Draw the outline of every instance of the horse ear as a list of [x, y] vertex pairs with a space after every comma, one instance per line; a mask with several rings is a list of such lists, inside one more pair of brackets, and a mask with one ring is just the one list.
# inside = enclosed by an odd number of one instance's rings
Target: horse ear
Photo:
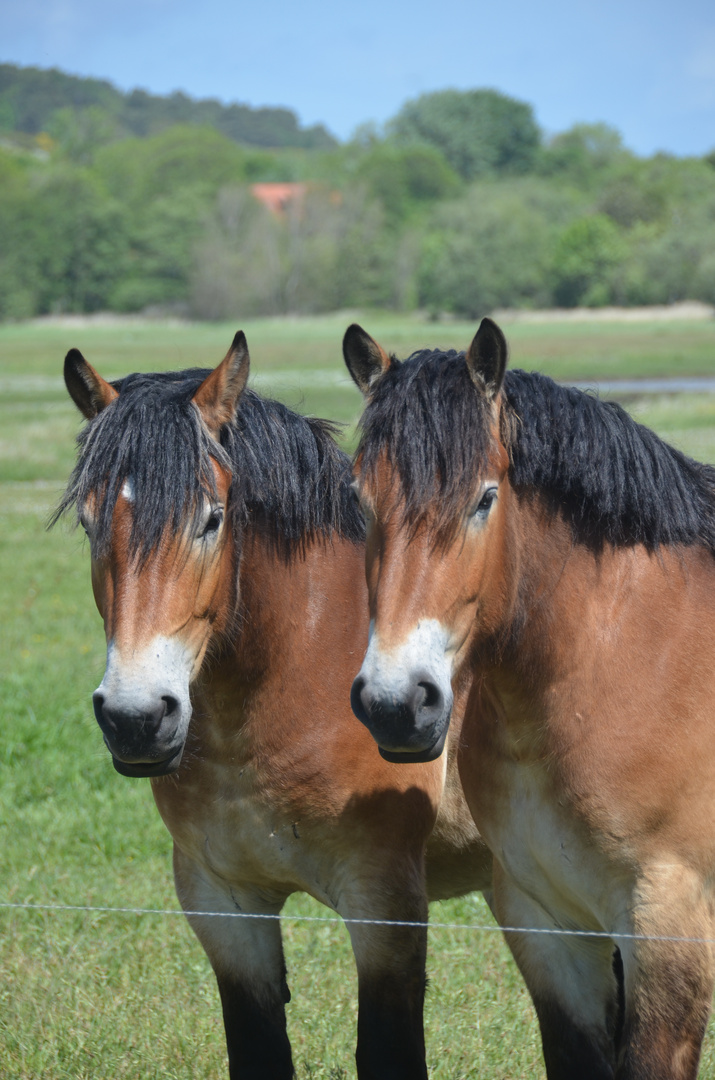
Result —
[[350, 374], [363, 395], [368, 396], [375, 384], [389, 368], [392, 362], [385, 350], [357, 324], [353, 324], [348, 327], [343, 340], [343, 355]]
[[221, 428], [233, 418], [241, 395], [246, 385], [249, 373], [250, 358], [244, 331], [238, 331], [226, 356], [218, 366], [200, 385], [192, 399], [212, 435], [217, 438]]
[[67, 389], [76, 406], [88, 420], [92, 419], [118, 396], [118, 391], [98, 374], [77, 349], [71, 349], [66, 355], [64, 363], [64, 378]]
[[483, 319], [465, 355], [468, 370], [472, 380], [479, 390], [486, 393], [488, 400], [492, 401], [501, 389], [507, 364], [508, 354], [507, 342], [503, 333], [497, 324], [487, 317]]

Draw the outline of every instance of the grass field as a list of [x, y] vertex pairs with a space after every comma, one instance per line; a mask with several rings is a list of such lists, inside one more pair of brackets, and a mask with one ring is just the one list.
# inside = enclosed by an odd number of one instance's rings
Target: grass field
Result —
[[[66, 349], [76, 344], [104, 375], [217, 363], [230, 342], [235, 327], [125, 325], [71, 329], [46, 326], [0, 327], [0, 831], [0, 902], [176, 908], [170, 869], [170, 841], [154, 809], [148, 782], [122, 779], [113, 770], [91, 713], [90, 695], [104, 667], [103, 632], [89, 592], [88, 556], [80, 536], [61, 526], [48, 535], [43, 524], [70, 470], [79, 422], [61, 383], [61, 362]], [[208, 963], [182, 917], [0, 909], [0, 1075], [7, 1080], [217, 1078], [226, 1075], [218, 995]], [[428, 1058], [433, 1079], [544, 1077], [531, 1004], [497, 933], [435, 928], [431, 931], [427, 1017]], [[566, 378], [715, 374], [715, 324], [515, 325], [510, 331], [513, 363]], [[338, 924], [286, 922], [285, 934], [292, 1002], [287, 1011], [299, 1078], [354, 1077], [355, 979], [345, 929]], [[360, 398], [342, 373], [339, 338], [352, 315], [246, 324], [257, 387], [306, 410], [352, 423], [360, 411]], [[632, 411], [671, 441], [700, 458], [715, 462], [715, 397], [666, 396], [630, 401]], [[433, 325], [386, 315], [365, 315], [358, 318], [387, 348], [404, 354], [421, 345], [466, 346], [475, 327], [454, 323]], [[492, 920], [478, 897], [432, 906], [435, 923], [488, 924]], [[711, 1025], [700, 1075], [715, 1080], [715, 1032]], [[289, 914], [330, 915], [307, 897], [294, 897]]]

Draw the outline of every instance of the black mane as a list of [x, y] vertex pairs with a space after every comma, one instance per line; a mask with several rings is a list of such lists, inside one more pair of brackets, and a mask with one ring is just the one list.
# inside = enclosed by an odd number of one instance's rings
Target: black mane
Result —
[[233, 474], [229, 510], [234, 530], [240, 531], [252, 521], [288, 556], [313, 536], [335, 534], [356, 542], [364, 536], [364, 525], [351, 493], [350, 460], [334, 443], [335, 426], [326, 421], [304, 417], [247, 389], [242, 395], [234, 420], [222, 429], [220, 447], [209, 435], [190, 399], [210, 370], [192, 369], [176, 373], [134, 374], [114, 383], [120, 396], [82, 429], [78, 437], [78, 460], [51, 524], [73, 505], [79, 512], [91, 494], [94, 500], [92, 538], [99, 554], [107, 550], [116, 500], [126, 479], [131, 476], [133, 487], [132, 553], [142, 558], [156, 548], [167, 524], [175, 535], [188, 525], [196, 528], [205, 497], [216, 497], [210, 456]]
[[[703, 544], [715, 554], [715, 469], [690, 458], [667, 444], [649, 429], [636, 423], [621, 407], [574, 388], [561, 386], [543, 375], [514, 370], [505, 374], [502, 437], [510, 455], [510, 480], [517, 492], [539, 492], [570, 524], [578, 541], [622, 545], [639, 542], [653, 548], [663, 544]], [[382, 451], [399, 475], [406, 523], [415, 528], [439, 502], [437, 528], [450, 528], [464, 514], [490, 445], [489, 412], [485, 397], [474, 388], [462, 353], [421, 351], [401, 363], [397, 360], [379, 381], [363, 416], [358, 454], [364, 474], [373, 478]]]

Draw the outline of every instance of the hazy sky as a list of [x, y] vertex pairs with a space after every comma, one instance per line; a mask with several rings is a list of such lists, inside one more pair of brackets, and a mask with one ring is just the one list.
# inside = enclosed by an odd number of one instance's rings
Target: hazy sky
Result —
[[318, 0], [253, 0], [47, 0], [0, 0], [0, 61], [49, 67], [108, 79], [124, 90], [138, 86], [160, 94], [180, 89], [191, 95], [252, 104], [288, 105], [306, 124], [321, 122], [343, 139], [364, 121], [382, 122], [394, 114], [405, 100], [423, 92], [448, 87], [491, 87], [533, 104], [539, 124], [548, 132], [561, 131], [578, 121], [604, 121], [620, 129], [628, 146], [645, 155], [660, 149], [677, 154], [701, 154], [715, 148], [715, 0], [557, 0], [540, 4], [534, 0], [410, 0], [365, 0], [348, 4]]

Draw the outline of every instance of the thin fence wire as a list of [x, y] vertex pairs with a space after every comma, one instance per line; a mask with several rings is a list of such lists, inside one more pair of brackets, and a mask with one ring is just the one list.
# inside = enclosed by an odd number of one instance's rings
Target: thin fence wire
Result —
[[672, 935], [658, 935], [616, 931], [602, 931], [562, 928], [503, 926], [496, 924], [375, 919], [356, 917], [294, 915], [290, 914], [209, 911], [69, 904], [51, 904], [15, 902], [0, 902], [0, 910], [95, 913], [99, 914], [169, 916], [263, 920], [318, 923], [418, 928], [427, 928], [431, 930], [466, 930], [480, 932], [499, 932], [596, 939], [667, 942], [689, 944], [715, 944], [715, 938]]

